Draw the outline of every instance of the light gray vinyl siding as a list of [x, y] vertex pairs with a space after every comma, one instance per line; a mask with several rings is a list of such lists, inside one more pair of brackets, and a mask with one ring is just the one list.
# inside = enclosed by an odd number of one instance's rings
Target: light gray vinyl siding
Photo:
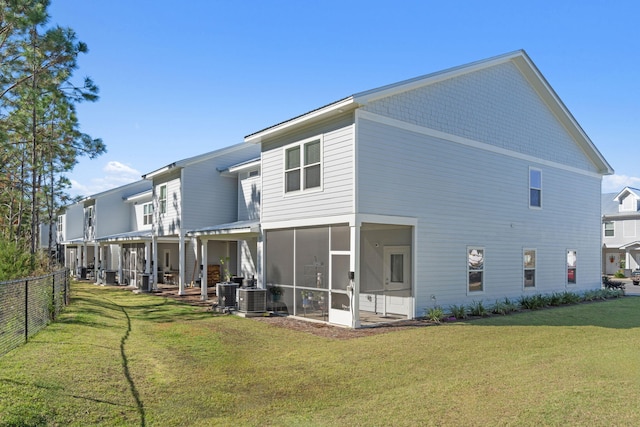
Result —
[[134, 194], [150, 189], [151, 183], [147, 181], [140, 181], [116, 189], [96, 197], [95, 212], [94, 211], [96, 238], [99, 238], [123, 232], [132, 231], [135, 226], [135, 217], [132, 217], [130, 207], [123, 199]]
[[503, 64], [466, 74], [373, 102], [362, 109], [410, 123], [493, 145], [540, 158], [591, 171], [597, 170], [522, 74], [513, 62]]
[[[180, 215], [181, 207], [181, 187], [180, 170], [171, 173], [154, 183], [154, 209], [158, 217], [158, 236], [166, 236], [175, 235], [179, 233], [181, 225], [181, 219]], [[160, 189], [163, 185], [167, 186], [166, 212], [161, 214], [160, 210], [159, 199], [161, 193]]]
[[249, 178], [247, 172], [241, 174], [238, 186], [238, 194], [237, 198], [238, 202], [238, 214], [237, 218], [239, 221], [248, 220], [258, 220], [260, 216], [261, 188], [261, 180], [260, 176], [253, 177]]
[[284, 150], [282, 145], [272, 145], [262, 153], [262, 179], [262, 222], [277, 221], [353, 213], [353, 125], [314, 135], [322, 137], [322, 191], [304, 191], [297, 194], [285, 195], [283, 182], [284, 176]]
[[[416, 288], [416, 314], [421, 315], [426, 307], [433, 304], [432, 295], [440, 305], [467, 303], [477, 299], [491, 302], [506, 296], [515, 298], [523, 294], [522, 248], [537, 249], [537, 285], [535, 292], [564, 291], [566, 279], [566, 249], [572, 249], [578, 252], [578, 285], [570, 290], [600, 287], [600, 178], [526, 161], [362, 119], [358, 122], [359, 213], [418, 217], [416, 243], [417, 267]], [[466, 295], [466, 250], [468, 246], [485, 247], [485, 293]], [[542, 171], [542, 209], [530, 209], [528, 202], [528, 179], [530, 165]], [[548, 141], [547, 147], [554, 146], [555, 141]]]
[[242, 144], [229, 150], [186, 165], [183, 172], [183, 224], [185, 231], [218, 224], [233, 222], [238, 219], [238, 212], [237, 205], [238, 195], [237, 178], [224, 175], [219, 172], [232, 165], [240, 163], [256, 157], [260, 152], [260, 147], [252, 144]]
[[84, 209], [82, 203], [76, 203], [67, 208], [64, 215], [63, 234], [61, 241], [68, 241], [81, 238], [83, 237], [84, 213]]

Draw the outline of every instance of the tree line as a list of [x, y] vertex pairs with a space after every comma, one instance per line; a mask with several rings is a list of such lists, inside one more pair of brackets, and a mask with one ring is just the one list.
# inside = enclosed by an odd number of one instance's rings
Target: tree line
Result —
[[49, 24], [49, 0], [0, 0], [0, 147], [0, 261], [0, 266], [12, 262], [9, 253], [14, 253], [18, 256], [29, 255], [31, 269], [35, 268], [35, 261], [40, 245], [40, 224], [50, 225], [49, 244], [55, 241], [55, 225], [61, 207], [73, 201], [68, 194], [70, 183], [65, 174], [71, 171], [81, 156], [96, 157], [107, 150], [101, 139], [95, 139], [81, 132], [75, 106], [82, 102], [94, 102], [98, 100], [98, 87], [88, 76], [77, 82], [74, 76], [79, 55], [89, 52], [87, 45], [78, 40], [76, 33], [70, 28]]

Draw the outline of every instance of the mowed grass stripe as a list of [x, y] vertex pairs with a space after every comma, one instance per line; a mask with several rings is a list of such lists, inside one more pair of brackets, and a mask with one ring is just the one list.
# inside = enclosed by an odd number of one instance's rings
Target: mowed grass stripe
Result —
[[437, 326], [408, 329], [349, 340], [324, 338], [238, 317], [219, 315], [157, 296], [139, 295], [119, 289], [73, 283], [72, 304], [60, 318], [25, 345], [0, 358], [0, 425], [145, 425], [162, 426], [201, 425], [455, 425], [640, 425], [640, 412], [632, 402], [640, 391], [640, 365], [637, 354], [640, 343], [640, 298], [632, 297]]

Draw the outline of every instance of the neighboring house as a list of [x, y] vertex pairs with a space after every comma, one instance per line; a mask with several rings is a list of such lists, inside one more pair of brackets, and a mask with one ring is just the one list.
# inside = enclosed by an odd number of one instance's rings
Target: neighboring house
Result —
[[63, 254], [62, 259], [63, 264], [71, 270], [71, 274], [80, 276], [81, 272], [80, 270], [81, 266], [86, 266], [85, 257], [83, 233], [84, 219], [84, 207], [82, 201], [66, 206], [63, 213], [58, 216], [57, 223], [57, 242], [61, 245]]
[[261, 210], [258, 255], [259, 282], [266, 287], [278, 285], [285, 290], [281, 300], [289, 314], [354, 327], [380, 321], [421, 316], [430, 307], [518, 297], [525, 294], [594, 289], [601, 287], [600, 193], [602, 176], [614, 172], [523, 50], [353, 95], [244, 137], [245, 141], [261, 146]]
[[58, 240], [65, 248], [65, 265], [82, 278], [92, 278], [97, 282], [101, 279], [100, 271], [116, 268], [120, 264], [120, 253], [118, 245], [111, 245], [105, 241], [106, 236], [132, 231], [130, 208], [124, 201], [127, 197], [150, 189], [150, 183], [143, 180], [132, 183], [90, 196], [68, 207], [58, 219]]
[[633, 270], [640, 268], [640, 189], [625, 187], [620, 193], [607, 193], [602, 195], [602, 258], [603, 262], [602, 269], [603, 274], [611, 275], [620, 270], [626, 270], [627, 275]]
[[100, 265], [101, 272], [100, 276], [101, 280], [109, 284], [117, 278], [118, 283], [141, 287], [144, 276], [150, 277], [151, 273], [153, 255], [151, 250], [153, 219], [153, 205], [151, 185], [147, 180], [142, 192], [123, 197], [121, 202], [123, 210], [126, 211], [123, 224], [127, 224], [127, 228], [118, 233], [107, 235], [96, 239], [104, 256]]
[[151, 183], [153, 191], [153, 212], [154, 216], [151, 236], [152, 270], [152, 283], [158, 283], [166, 280], [179, 285], [179, 293], [184, 294], [185, 286], [197, 283], [202, 275], [207, 273], [204, 266], [213, 263], [220, 263], [220, 258], [228, 259], [227, 265], [232, 266], [232, 275], [237, 275], [240, 256], [237, 241], [229, 239], [214, 241], [204, 247], [205, 254], [204, 261], [202, 255], [202, 240], [198, 242], [199, 233], [186, 234], [190, 231], [207, 229], [214, 226], [236, 222], [238, 218], [238, 177], [228, 171], [229, 167], [260, 156], [260, 148], [254, 145], [243, 143], [175, 162], [142, 176]]

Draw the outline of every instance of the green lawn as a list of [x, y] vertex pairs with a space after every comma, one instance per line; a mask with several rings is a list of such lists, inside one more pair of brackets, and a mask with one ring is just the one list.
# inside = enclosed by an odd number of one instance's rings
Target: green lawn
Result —
[[0, 426], [124, 425], [141, 426], [277, 425], [281, 426], [374, 425], [640, 425], [640, 409], [636, 402], [640, 395], [640, 298], [633, 297], [457, 323], [402, 330], [349, 340], [328, 339], [280, 328], [248, 319], [214, 314], [158, 297], [90, 285], [72, 284], [72, 303], [59, 320], [34, 337], [28, 344], [0, 357]]

